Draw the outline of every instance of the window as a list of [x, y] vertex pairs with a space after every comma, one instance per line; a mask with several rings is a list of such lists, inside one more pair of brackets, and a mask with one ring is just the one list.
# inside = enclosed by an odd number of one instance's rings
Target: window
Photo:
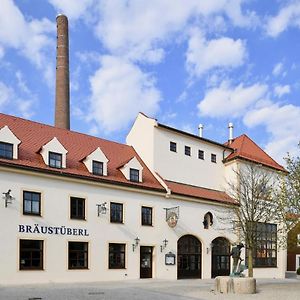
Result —
[[20, 250], [19, 265], [19, 269], [22, 270], [42, 270], [43, 268], [43, 241], [41, 240], [20, 240]]
[[300, 247], [300, 234], [297, 234], [297, 246]]
[[71, 219], [85, 219], [85, 199], [83, 198], [71, 197], [70, 200], [70, 215]]
[[130, 181], [137, 182], [139, 182], [139, 170], [137, 169], [130, 168]]
[[125, 244], [121, 244], [111, 243], [109, 245], [109, 269], [124, 269], [125, 267]]
[[49, 166], [55, 168], [62, 168], [62, 154], [53, 152], [49, 152]]
[[254, 244], [255, 249], [253, 251], [253, 267], [277, 267], [277, 225], [275, 224], [261, 223], [257, 223], [255, 233], [255, 239]]
[[216, 154], [211, 154], [211, 162], [216, 163]]
[[198, 158], [204, 160], [204, 151], [202, 150], [198, 150]]
[[151, 226], [152, 226], [152, 209], [153, 208], [149, 207], [142, 206], [142, 225]]
[[103, 173], [103, 162], [95, 161], [93, 159], [92, 164], [92, 173], [95, 175], [101, 175], [102, 177]]
[[36, 192], [23, 191], [23, 214], [37, 215], [41, 215], [41, 194]]
[[69, 242], [68, 245], [68, 268], [71, 269], [87, 269], [88, 267], [88, 242]]
[[187, 146], [185, 146], [185, 155], [190, 156], [191, 156], [191, 147]]
[[115, 223], [123, 223], [123, 204], [110, 202], [110, 222]]
[[174, 142], [170, 142], [170, 151], [175, 152], [177, 152], [177, 144]]
[[13, 144], [2, 142], [0, 142], [0, 158], [13, 159]]

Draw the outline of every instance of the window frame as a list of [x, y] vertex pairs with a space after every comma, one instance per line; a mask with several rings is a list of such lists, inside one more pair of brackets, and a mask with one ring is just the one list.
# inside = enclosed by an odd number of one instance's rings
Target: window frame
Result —
[[[60, 153], [49, 151], [48, 156], [48, 163], [49, 167], [58, 169], [62, 169], [63, 161], [63, 155], [64, 154]], [[54, 155], [60, 158], [60, 165], [58, 166], [56, 162], [59, 161], [57, 158], [51, 158], [51, 155]], [[51, 164], [51, 160], [54, 160], [55, 161], [55, 165], [53, 165]]]
[[[13, 160], [11, 159], [13, 159], [14, 149], [14, 144], [0, 141], [0, 158], [7, 159]], [[4, 155], [1, 155], [1, 153], [3, 150]], [[6, 153], [12, 154], [10, 155], [6, 155]], [[1, 149], [1, 146], [3, 146], [3, 149]], [[11, 149], [6, 149], [9, 148]]]
[[[124, 224], [124, 207], [123, 203], [114, 202], [110, 202], [110, 223], [123, 224]], [[118, 211], [122, 212], [120, 214], [121, 217], [119, 218], [116, 217], [118, 213], [119, 212], [114, 212], [113, 207], [111, 206], [115, 205], [115, 208], [119, 206], [122, 209]], [[112, 215], [114, 214], [115, 216]]]
[[[132, 182], [140, 182], [139, 178], [140, 174], [140, 170], [139, 169], [131, 168], [129, 170], [129, 180]], [[135, 174], [133, 173], [136, 172]]]
[[[26, 190], [23, 190], [23, 215], [28, 215], [41, 216], [41, 193], [39, 192], [30, 191]], [[38, 201], [33, 200], [31, 196], [31, 199], [25, 199], [25, 194], [32, 194], [40, 196]], [[32, 203], [34, 202], [38, 202], [39, 206], [38, 208], [38, 212], [36, 213], [32, 211]], [[30, 201], [31, 202], [30, 207], [31, 205], [31, 211], [25, 211], [25, 203], [26, 201]]]
[[213, 163], [217, 163], [217, 155], [213, 153], [211, 153], [211, 162]]
[[[44, 270], [44, 240], [26, 239], [20, 239], [19, 242], [19, 269], [20, 271], [24, 271], [29, 270], [29, 271], [34, 270]], [[30, 248], [24, 249], [24, 245], [22, 245], [22, 242], [27, 242], [30, 241], [39, 242], [39, 244], [40, 248], [38, 249]], [[28, 267], [24, 267], [24, 263], [23, 265], [22, 263], [24, 252], [26, 253], [30, 253], [30, 257], [29, 262], [30, 260], [30, 266]], [[34, 256], [33, 253], [39, 253], [39, 259], [40, 263], [39, 266], [36, 267], [32, 265], [33, 260], [37, 260], [36, 259], [32, 257]]]
[[170, 141], [169, 149], [172, 153], [173, 152], [177, 153], [177, 143], [172, 141]]
[[[102, 176], [104, 175], [104, 163], [100, 161], [92, 160], [92, 173], [93, 175]], [[94, 172], [97, 170], [101, 170], [101, 172]], [[97, 167], [95, 166], [98, 165]], [[100, 166], [102, 167], [99, 167]]]
[[184, 153], [186, 156], [190, 156], [191, 158], [191, 147], [186, 145], [185, 144]]
[[[83, 198], [74, 196], [70, 196], [70, 219], [81, 220], [86, 220], [86, 209], [85, 200], [87, 199]], [[83, 206], [82, 211], [83, 209], [83, 214], [81, 217], [78, 212], [79, 210], [78, 204], [79, 200], [83, 202]], [[73, 215], [72, 208], [73, 208], [72, 203], [76, 201], [76, 206], [75, 211], [76, 209], [76, 214]]]
[[[68, 241], [68, 270], [88, 269], [89, 263], [89, 242], [83, 241]], [[71, 262], [70, 253], [75, 253], [76, 255], [76, 260], [74, 261], [78, 262], [80, 260], [79, 256], [83, 254], [84, 259], [83, 257], [84, 265], [82, 266], [71, 266]], [[86, 244], [86, 249], [80, 250], [70, 250], [70, 244], [81, 244], [85, 246]]]
[[205, 160], [204, 151], [204, 150], [199, 149], [198, 152], [198, 159]]
[[[276, 268], [278, 259], [277, 255], [278, 245], [277, 228], [277, 224], [257, 222], [257, 226], [268, 228], [269, 227], [274, 229], [270, 231], [266, 229], [265, 230], [261, 230], [259, 234], [257, 234], [257, 228], [256, 231], [256, 239], [254, 243], [253, 256], [253, 268]], [[270, 252], [274, 252], [276, 256], [271, 256], [271, 263], [268, 263], [269, 255]], [[246, 250], [246, 258], [248, 257], [247, 248]], [[259, 247], [259, 243], [262, 245]], [[267, 263], [261, 263], [266, 261]], [[275, 238], [273, 237], [275, 233]], [[275, 246], [273, 249], [273, 244]], [[265, 238], [263, 239], [263, 235]]]
[[[149, 227], [153, 226], [153, 208], [148, 206], [142, 206], [141, 209], [141, 225], [144, 226], [151, 226]], [[144, 214], [144, 210], [150, 210], [150, 214], [146, 214], [146, 215]], [[150, 218], [150, 222], [146, 222], [148, 218]], [[145, 216], [145, 218], [143, 217]]]
[[[108, 269], [126, 269], [126, 244], [124, 243], [109, 243], [108, 248]], [[116, 251], [111, 251], [111, 246], [116, 246], [116, 245], [125, 247], [123, 249], [123, 250]], [[117, 256], [115, 255], [119, 255], [120, 264], [112, 264], [112, 258], [117, 259], [113, 256]]]

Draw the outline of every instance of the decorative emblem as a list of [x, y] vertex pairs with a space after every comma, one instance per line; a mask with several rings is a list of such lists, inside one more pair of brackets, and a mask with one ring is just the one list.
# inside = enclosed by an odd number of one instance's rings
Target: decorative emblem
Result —
[[178, 219], [178, 217], [176, 213], [175, 212], [171, 212], [169, 215], [168, 220], [167, 218], [167, 222], [169, 226], [169, 227], [173, 228], [177, 225]]

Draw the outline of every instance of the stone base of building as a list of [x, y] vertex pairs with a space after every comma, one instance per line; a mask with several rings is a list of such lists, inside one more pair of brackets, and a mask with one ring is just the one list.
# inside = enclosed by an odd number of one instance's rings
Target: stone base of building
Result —
[[219, 276], [215, 278], [215, 291], [221, 293], [228, 294], [226, 293], [245, 294], [255, 294], [256, 292], [256, 279], [254, 278], [241, 278], [225, 276]]

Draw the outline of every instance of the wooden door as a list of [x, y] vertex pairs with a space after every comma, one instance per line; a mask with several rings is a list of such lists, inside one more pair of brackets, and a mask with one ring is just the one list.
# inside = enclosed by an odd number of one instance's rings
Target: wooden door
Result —
[[152, 278], [152, 259], [153, 247], [147, 246], [140, 246], [140, 278]]

